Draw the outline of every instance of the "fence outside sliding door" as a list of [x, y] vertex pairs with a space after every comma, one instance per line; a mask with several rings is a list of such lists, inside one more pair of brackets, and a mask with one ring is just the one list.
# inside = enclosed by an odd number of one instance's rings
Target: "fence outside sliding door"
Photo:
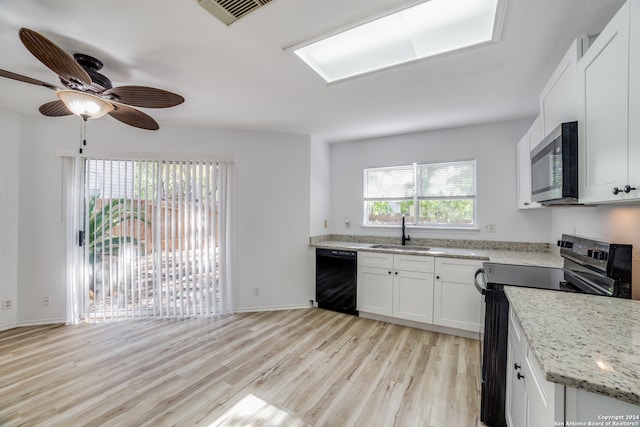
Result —
[[190, 317], [226, 314], [231, 311], [227, 252], [229, 165], [223, 162], [84, 159], [84, 226], [85, 318], [90, 321], [142, 318]]

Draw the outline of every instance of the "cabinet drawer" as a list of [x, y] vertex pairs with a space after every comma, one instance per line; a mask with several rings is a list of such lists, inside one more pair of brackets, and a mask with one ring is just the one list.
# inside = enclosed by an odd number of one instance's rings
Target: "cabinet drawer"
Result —
[[434, 257], [428, 256], [404, 255], [394, 255], [393, 264], [396, 270], [419, 272], [434, 273]]
[[467, 283], [473, 285], [473, 277], [478, 268], [482, 268], [482, 261], [478, 260], [474, 260], [453, 258], [446, 258], [438, 258], [438, 267], [437, 275], [443, 278], [448, 282]]
[[393, 269], [393, 265], [394, 261], [393, 254], [386, 253], [358, 251], [357, 255], [358, 259], [358, 266], [391, 269]]

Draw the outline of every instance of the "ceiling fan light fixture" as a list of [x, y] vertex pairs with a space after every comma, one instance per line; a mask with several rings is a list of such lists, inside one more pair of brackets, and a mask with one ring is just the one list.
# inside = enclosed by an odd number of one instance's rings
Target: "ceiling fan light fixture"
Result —
[[59, 90], [56, 94], [57, 96], [71, 112], [85, 119], [96, 119], [102, 117], [115, 109], [112, 104], [99, 97], [83, 92], [72, 90]]

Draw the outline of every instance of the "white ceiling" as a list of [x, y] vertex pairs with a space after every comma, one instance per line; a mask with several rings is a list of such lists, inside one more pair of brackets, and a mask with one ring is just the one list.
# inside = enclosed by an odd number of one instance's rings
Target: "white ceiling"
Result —
[[[200, 8], [195, 0], [121, 0], [99, 1], [75, 0], [0, 0], [0, 68], [55, 84], [59, 83], [56, 76], [36, 60], [19, 41], [18, 29], [27, 27], [40, 32], [69, 53], [81, 52], [100, 58], [105, 65], [101, 72], [110, 78], [115, 86], [133, 84], [152, 86], [176, 92], [187, 98], [184, 104], [168, 109], [145, 111], [156, 119], [160, 125], [189, 125], [313, 134], [332, 142], [530, 117], [537, 113], [539, 92], [573, 39], [579, 34], [596, 34], [623, 4], [624, 0], [508, 0], [501, 40], [499, 44], [425, 60], [327, 86], [291, 54], [283, 49], [351, 23], [402, 5], [407, 0], [276, 0], [228, 27]], [[39, 105], [57, 98], [51, 90], [0, 77], [0, 109], [36, 116]], [[71, 118], [49, 118], [41, 116], [43, 120], [67, 120], [76, 125]]]

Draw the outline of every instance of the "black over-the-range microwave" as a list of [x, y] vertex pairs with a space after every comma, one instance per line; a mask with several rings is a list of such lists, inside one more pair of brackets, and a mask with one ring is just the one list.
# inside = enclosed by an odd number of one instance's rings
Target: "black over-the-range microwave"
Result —
[[578, 204], [578, 123], [575, 121], [563, 123], [553, 130], [531, 153], [532, 201], [547, 205], [558, 204]]

